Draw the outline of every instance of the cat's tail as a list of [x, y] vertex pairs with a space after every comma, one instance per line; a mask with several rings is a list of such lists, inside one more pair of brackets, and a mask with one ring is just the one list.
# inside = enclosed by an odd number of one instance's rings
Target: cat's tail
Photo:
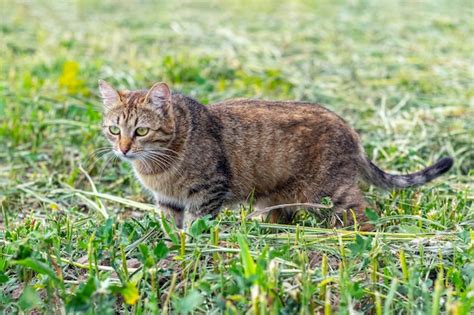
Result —
[[447, 172], [453, 166], [453, 159], [450, 157], [445, 157], [441, 159], [434, 164], [420, 171], [414, 173], [403, 175], [390, 174], [385, 172], [373, 163], [364, 155], [360, 159], [359, 163], [360, 173], [367, 182], [384, 189], [400, 188], [420, 186], [434, 179]]

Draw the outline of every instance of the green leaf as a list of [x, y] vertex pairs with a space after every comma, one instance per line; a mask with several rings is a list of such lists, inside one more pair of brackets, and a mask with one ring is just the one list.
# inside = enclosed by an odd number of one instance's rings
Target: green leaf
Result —
[[191, 236], [196, 237], [200, 235], [208, 228], [205, 221], [201, 217], [193, 222], [190, 228], [189, 232]]
[[175, 310], [179, 313], [184, 314], [191, 312], [196, 309], [199, 305], [201, 305], [204, 299], [202, 295], [199, 291], [195, 290], [192, 290], [188, 295], [183, 298], [175, 300], [174, 303]]
[[168, 255], [169, 251], [168, 247], [167, 247], [163, 241], [160, 241], [154, 249], [153, 251], [156, 259], [159, 260], [163, 259], [164, 258]]
[[150, 267], [153, 266], [154, 262], [153, 256], [150, 256], [149, 249], [145, 244], [139, 244], [139, 246], [138, 247], [142, 257], [142, 261], [143, 263], [146, 267]]
[[96, 290], [96, 280], [94, 277], [90, 277], [86, 283], [81, 285], [76, 291], [74, 296], [68, 304], [68, 308], [71, 308], [76, 311], [86, 310], [89, 305], [91, 301], [91, 297]]
[[9, 278], [5, 273], [1, 272], [0, 273], [0, 284], [7, 282], [9, 279]]
[[39, 295], [35, 289], [29, 286], [27, 286], [23, 291], [17, 303], [20, 308], [24, 311], [31, 309], [41, 304], [41, 299]]
[[139, 244], [139, 246], [138, 247], [144, 261], [145, 260], [147, 259], [149, 255], [149, 251], [148, 247], [144, 244]]
[[400, 232], [405, 233], [411, 233], [415, 234], [418, 233], [422, 233], [423, 231], [420, 227], [413, 225], [403, 224], [399, 224], [398, 227]]
[[46, 275], [56, 282], [60, 282], [56, 274], [53, 269], [52, 269], [46, 264], [33, 258], [25, 258], [27, 259], [20, 260], [16, 260], [12, 261], [12, 264], [22, 266], [31, 269], [37, 273]]
[[237, 237], [240, 248], [240, 256], [241, 258], [244, 271], [244, 276], [249, 277], [255, 274], [256, 272], [256, 266], [255, 262], [252, 257], [250, 251], [248, 244], [244, 236], [238, 233]]
[[161, 218], [162, 226], [166, 235], [168, 235], [173, 243], [173, 244], [177, 245], [180, 243], [179, 239], [175, 233], [173, 231], [164, 215], [163, 214]]
[[21, 260], [30, 257], [32, 254], [32, 248], [27, 245], [20, 245], [15, 257], [15, 260]]
[[369, 251], [371, 247], [371, 243], [372, 239], [369, 237], [364, 238], [358, 234], [357, 234], [354, 242], [347, 245], [347, 246], [351, 251], [351, 255], [355, 256], [359, 255], [366, 251]]
[[377, 222], [379, 219], [379, 215], [373, 210], [368, 208], [366, 209], [365, 210], [365, 214], [368, 219], [373, 222]]
[[357, 299], [361, 299], [364, 295], [364, 291], [362, 285], [361, 287], [360, 282], [349, 282], [349, 292], [350, 292], [352, 297]]
[[462, 275], [465, 280], [466, 283], [470, 283], [474, 281], [474, 263], [467, 263], [462, 267], [461, 271]]
[[[471, 233], [466, 229], [467, 230], [463, 230], [460, 232], [458, 234], [459, 239], [463, 241], [466, 245], [470, 244], [471, 240], [471, 235], [469, 234], [473, 234], [474, 237], [474, 235], [472, 230]], [[473, 239], [473, 245], [474, 243], [474, 238]]]
[[97, 236], [105, 242], [105, 244], [110, 244], [113, 242], [113, 238], [114, 226], [113, 228], [114, 223], [112, 219], [110, 218], [105, 221], [105, 222], [98, 230], [96, 234]]

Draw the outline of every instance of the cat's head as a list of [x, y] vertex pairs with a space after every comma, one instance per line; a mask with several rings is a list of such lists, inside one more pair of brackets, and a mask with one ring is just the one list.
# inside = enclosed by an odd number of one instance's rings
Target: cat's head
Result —
[[153, 153], [158, 151], [165, 150], [173, 139], [175, 130], [175, 124], [173, 112], [172, 95], [168, 86], [164, 83], [158, 83], [152, 86], [149, 90], [123, 91], [117, 91], [109, 84], [103, 80], [99, 80], [99, 89], [102, 97], [104, 110], [103, 119], [103, 133], [112, 145], [113, 151], [120, 157], [129, 160], [144, 160], [154, 155]]

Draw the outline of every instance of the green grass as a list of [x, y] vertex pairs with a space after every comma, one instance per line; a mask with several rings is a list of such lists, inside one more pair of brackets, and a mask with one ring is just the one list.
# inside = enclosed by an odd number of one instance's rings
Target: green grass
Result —
[[[0, 0], [0, 149], [0, 312], [70, 312], [100, 314], [119, 312], [139, 314], [144, 313], [308, 314], [313, 312], [352, 313], [469, 314], [474, 304], [473, 202], [474, 198], [474, 70], [473, 61], [474, 9], [471, 1], [440, 1], [410, 2], [382, 1], [262, 2], [163, 3], [139, 2], [53, 1], [17, 2]], [[371, 215], [377, 230], [372, 233], [355, 233], [354, 229], [332, 230], [323, 219], [302, 213], [292, 226], [266, 224], [244, 219], [252, 208], [223, 212], [216, 221], [198, 220], [185, 235], [168, 225], [166, 240], [159, 219], [128, 165], [91, 159], [91, 153], [107, 143], [100, 133], [100, 103], [97, 93], [97, 79], [106, 79], [121, 88], [143, 88], [162, 80], [205, 103], [236, 97], [305, 100], [323, 103], [349, 121], [360, 132], [367, 152], [383, 169], [404, 172], [417, 170], [448, 154], [455, 158], [455, 166], [448, 174], [424, 187], [386, 193], [367, 186], [366, 196], [381, 212]]]

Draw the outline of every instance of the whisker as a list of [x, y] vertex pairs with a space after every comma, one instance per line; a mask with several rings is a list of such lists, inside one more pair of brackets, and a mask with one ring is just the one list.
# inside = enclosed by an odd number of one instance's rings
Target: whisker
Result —
[[178, 157], [180, 154], [180, 153], [174, 150], [167, 148], [163, 148], [165, 147], [158, 149], [154, 149], [148, 150], [146, 151], [152, 152], [165, 153], [162, 151], [165, 151], [173, 153], [177, 155]]
[[89, 159], [93, 157], [103, 155], [103, 154], [108, 152], [112, 150], [114, 148], [112, 147], [101, 147], [96, 149], [87, 155], [88, 160]]
[[146, 158], [144, 159], [143, 159], [149, 166], [150, 171], [153, 170], [151, 163], [156, 164], [163, 170], [165, 170], [167, 165], [166, 166], [165, 162], [156, 157], [150, 155], [145, 153], [144, 157]]
[[167, 168], [165, 167], [168, 166], [169, 168], [170, 164], [169, 161], [166, 161], [161, 158], [161, 157], [151, 154], [147, 152], [145, 152], [144, 156], [148, 159], [152, 161], [157, 163], [163, 170]]
[[112, 152], [112, 147], [108, 148], [100, 148], [93, 152], [89, 154], [89, 157], [85, 160], [84, 164], [88, 170], [88, 171], [92, 170], [96, 163], [100, 160], [105, 157], [110, 153]]
[[[146, 156], [143, 157], [145, 158], [140, 158], [140, 161], [144, 163], [146, 170], [147, 168], [150, 172], [154, 169], [153, 168]], [[163, 165], [162, 167], [160, 163], [159, 165], [162, 169], [163, 167]]]
[[109, 156], [106, 160], [104, 164], [99, 173], [99, 177], [98, 175], [99, 180], [101, 180], [103, 175], [103, 173], [106, 168], [111, 161], [113, 166], [114, 162], [115, 163], [118, 158], [115, 154], [112, 154], [112, 156]]
[[179, 169], [176, 165], [176, 162], [178, 162], [178, 159], [162, 153], [158, 154], [157, 152], [151, 151], [143, 150], [144, 154], [147, 158], [152, 160], [158, 163], [162, 169], [165, 169], [166, 167], [167, 166], [171, 168], [178, 173], [179, 177], [183, 177], [183, 171]]

